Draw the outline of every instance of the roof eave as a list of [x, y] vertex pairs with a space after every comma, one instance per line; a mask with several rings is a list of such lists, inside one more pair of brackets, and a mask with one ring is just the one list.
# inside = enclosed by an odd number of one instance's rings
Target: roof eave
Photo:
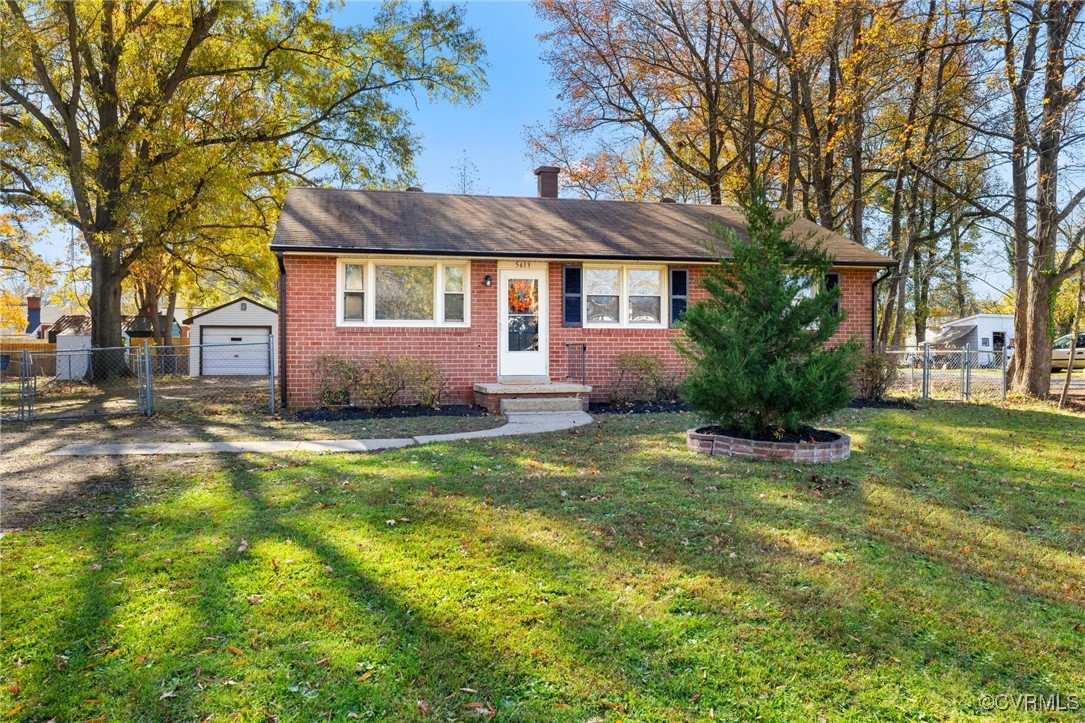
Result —
[[[443, 250], [407, 250], [360, 248], [355, 247], [277, 244], [271, 243], [271, 251], [289, 253], [346, 254], [367, 254], [409, 256], [442, 256], [468, 258], [526, 258], [560, 260], [573, 258], [594, 260], [633, 259], [649, 259], [655, 261], [712, 264], [716, 259], [710, 256], [644, 256], [621, 254], [588, 254], [474, 251], [470, 252]], [[887, 259], [883, 261], [843, 260], [834, 260], [833, 266], [865, 268], [892, 268], [898, 266], [898, 262]]]

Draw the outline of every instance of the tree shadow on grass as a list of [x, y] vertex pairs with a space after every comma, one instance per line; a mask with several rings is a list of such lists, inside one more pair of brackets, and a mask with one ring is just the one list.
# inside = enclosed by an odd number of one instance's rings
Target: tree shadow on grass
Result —
[[[13, 681], [36, 681], [35, 697], [23, 702], [37, 705], [25, 712], [82, 709], [91, 717], [103, 702], [93, 680], [94, 672], [111, 650], [113, 615], [124, 594], [114, 580], [122, 563], [116, 549], [119, 528], [133, 499], [135, 475], [122, 462], [113, 474], [86, 479], [83, 492], [95, 489], [99, 494], [81, 512], [53, 522], [54, 528], [79, 528], [79, 545], [59, 549], [31, 570], [10, 564], [19, 560], [19, 554], [5, 548], [6, 563], [3, 583], [5, 603], [4, 650], [6, 677]], [[42, 536], [41, 530], [22, 533]], [[15, 696], [9, 686], [7, 692]]]
[[[158, 502], [154, 519], [131, 518], [113, 529], [104, 547], [158, 557], [178, 551], [188, 558], [139, 577], [138, 588], [161, 586], [173, 592], [175, 637], [151, 642], [124, 637], [148, 617], [135, 608], [154, 599], [138, 589], [98, 590], [112, 611], [122, 590], [129, 620], [122, 629], [88, 619], [63, 634], [113, 638], [97, 652], [126, 641], [132, 646], [89, 672], [77, 695], [117, 697], [111, 712], [118, 718], [194, 718], [238, 710], [307, 719], [353, 711], [391, 720], [416, 715], [420, 699], [444, 717], [463, 717], [471, 701], [493, 702], [505, 720], [598, 715], [701, 719], [710, 708], [739, 717], [808, 718], [818, 714], [968, 713], [980, 692], [1065, 692], [1084, 642], [1070, 627], [1081, 607], [1040, 585], [1059, 572], [1058, 553], [1029, 538], [995, 536], [965, 554], [960, 540], [984, 534], [983, 522], [954, 523], [955, 510], [924, 499], [921, 506], [891, 482], [859, 478], [870, 466], [862, 456], [832, 471], [859, 479], [859, 488], [815, 496], [802, 472], [688, 456], [677, 433], [651, 432], [647, 423], [633, 421], [568, 434], [416, 449], [371, 457], [223, 457], [224, 470], [209, 493], [192, 479]], [[1017, 585], [1010, 573], [1014, 546], [1051, 556]], [[90, 717], [98, 709], [72, 697], [71, 709]]]
[[[931, 666], [939, 668], [976, 697], [990, 685], [1011, 690], [1030, 690], [1050, 685], [1049, 672], [1020, 658], [1006, 641], [1028, 635], [1030, 648], [1047, 653], [1047, 663], [1061, 651], [1071, 655], [1079, 641], [1069, 625], [1078, 609], [1057, 586], [1046, 590], [1044, 580], [1065, 571], [1056, 564], [1040, 563], [1039, 577], [1014, 585], [1014, 574], [994, 574], [979, 561], [999, 550], [995, 544], [972, 555], [942, 555], [942, 548], [957, 543], [954, 530], [926, 530], [936, 544], [903, 544], [895, 533], [863, 532], [865, 524], [883, 513], [860, 495], [836, 501], [836, 510], [846, 507], [842, 521], [826, 524], [815, 507], [796, 515], [753, 494], [758, 485], [724, 495], [700, 509], [655, 504], [648, 517], [606, 504], [569, 506], [549, 485], [555, 481], [580, 498], [607, 497], [606, 487], [638, 480], [625, 453], [619, 463], [608, 459], [606, 472], [584, 484], [584, 477], [539, 477], [550, 493], [545, 500], [521, 487], [510, 492], [478, 479], [457, 486], [459, 491], [483, 499], [491, 497], [519, 512], [534, 511], [583, 527], [615, 528], [620, 550], [633, 553], [633, 560], [676, 565], [695, 572], [739, 582], [792, 616], [794, 628], [821, 641], [825, 650], [860, 655], [867, 667], [883, 665], [920, 676]], [[828, 539], [826, 551], [847, 557], [839, 573], [819, 555], [781, 549], [779, 538], [764, 536], [765, 523]], [[751, 558], [733, 566], [718, 555], [695, 555], [691, 551], [705, 545], [705, 536], [722, 529], [730, 547]], [[702, 478], [708, 469], [719, 466], [700, 458], [674, 464], [663, 473], [672, 480]], [[966, 627], [954, 632], [930, 617], [932, 605], [935, 616], [960, 621]], [[863, 579], [876, 580], [877, 596], [864, 598]], [[492, 442], [473, 466], [484, 465], [499, 444]], [[721, 528], [723, 510], [737, 519], [730, 527]], [[1050, 629], [1051, 615], [1061, 618], [1066, 627]], [[567, 443], [553, 456], [568, 459], [571, 451]], [[629, 544], [634, 538], [652, 551], [645, 554]], [[673, 489], [675, 496], [688, 498], [689, 492], [680, 485]], [[904, 515], [910, 513], [906, 504], [894, 512]], [[500, 452], [515, 453], [516, 448], [508, 445]], [[787, 494], [807, 491], [791, 487]], [[549, 463], [544, 454], [534, 460]], [[753, 526], [743, 521], [761, 520]]]
[[[871, 440], [857, 457], [858, 467], [885, 484], [904, 491], [919, 502], [935, 504], [1015, 534], [1021, 533], [1048, 546], [1071, 554], [1085, 547], [1085, 495], [1081, 488], [1085, 468], [1085, 419], [1055, 412], [1026, 409], [980, 409], [967, 405], [941, 405], [935, 416], [898, 414], [882, 421], [880, 438]], [[996, 428], [989, 425], [993, 414], [1002, 424]]]

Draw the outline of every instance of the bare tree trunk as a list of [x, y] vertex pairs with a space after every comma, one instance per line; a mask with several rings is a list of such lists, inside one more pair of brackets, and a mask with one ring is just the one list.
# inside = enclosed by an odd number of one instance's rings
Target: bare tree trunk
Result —
[[892, 257], [898, 261], [898, 266], [890, 279], [889, 294], [883, 314], [881, 328], [882, 344], [887, 342], [890, 332], [889, 320], [893, 320], [893, 344], [899, 344], [898, 338], [903, 327], [903, 310], [911, 249], [902, 247], [905, 183], [911, 163], [911, 149], [920, 102], [923, 92], [926, 60], [930, 45], [930, 37], [936, 9], [936, 0], [930, 0], [926, 19], [920, 39], [915, 62], [915, 74], [913, 78], [900, 154], [896, 169], [891, 205], [889, 250]]
[[951, 259], [953, 265], [954, 281], [954, 300], [956, 304], [956, 316], [962, 317], [967, 315], [965, 310], [966, 300], [962, 261], [960, 230], [955, 223], [951, 223], [949, 227]]
[[1076, 359], [1078, 337], [1081, 332], [1081, 315], [1083, 299], [1085, 295], [1085, 266], [1079, 274], [1074, 316], [1071, 326], [1071, 344], [1066, 375], [1061, 392], [1058, 405], [1060, 409], [1065, 407], [1067, 403]]
[[1047, 5], [1044, 21], [1046, 33], [1046, 57], [1044, 63], [1044, 77], [1043, 102], [1036, 154], [1036, 220], [1031, 259], [1028, 265], [1029, 282], [1026, 313], [1026, 350], [1022, 368], [1017, 369], [1016, 389], [1044, 399], [1050, 394], [1051, 354], [1049, 327], [1052, 298], [1059, 285], [1056, 266], [1057, 238], [1059, 220], [1058, 193], [1060, 152], [1063, 146], [1063, 126], [1069, 94], [1064, 92], [1067, 41], [1082, 7], [1081, 2], [1067, 3], [1053, 2]]
[[793, 73], [789, 73], [789, 98], [790, 104], [788, 150], [789, 155], [788, 164], [788, 172], [784, 198], [785, 208], [789, 211], [795, 211], [795, 188], [798, 181], [800, 160], [798, 147], [800, 131], [799, 90], [798, 80]]

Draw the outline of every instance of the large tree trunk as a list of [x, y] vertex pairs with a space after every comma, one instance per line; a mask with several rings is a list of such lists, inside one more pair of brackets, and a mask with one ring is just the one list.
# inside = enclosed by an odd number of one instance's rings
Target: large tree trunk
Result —
[[[92, 290], [89, 301], [91, 320], [91, 345], [95, 348], [117, 348], [122, 346], [122, 325], [121, 304], [122, 284], [126, 271], [122, 264], [120, 251], [112, 249], [103, 250], [96, 244], [90, 244]], [[88, 367], [88, 382], [106, 382], [116, 377], [130, 374], [125, 358], [125, 353], [123, 349], [111, 352], [92, 352], [92, 362]]]
[[1045, 273], [1033, 274], [1030, 280], [1026, 311], [1026, 341], [1024, 358], [1018, 360], [1016, 386], [1018, 390], [1036, 397], [1046, 398], [1050, 391], [1051, 365], [1051, 347], [1049, 331], [1051, 296], [1055, 287], [1052, 277]]

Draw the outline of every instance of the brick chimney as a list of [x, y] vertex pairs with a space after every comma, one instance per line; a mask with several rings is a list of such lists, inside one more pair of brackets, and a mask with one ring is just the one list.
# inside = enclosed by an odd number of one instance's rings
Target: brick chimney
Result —
[[25, 333], [29, 334], [35, 332], [41, 324], [41, 298], [38, 296], [27, 296], [26, 300], [27, 304], [27, 314], [28, 324]]
[[560, 168], [553, 166], [540, 166], [533, 171], [538, 180], [538, 197], [543, 198], [558, 198], [558, 177], [560, 173]]

